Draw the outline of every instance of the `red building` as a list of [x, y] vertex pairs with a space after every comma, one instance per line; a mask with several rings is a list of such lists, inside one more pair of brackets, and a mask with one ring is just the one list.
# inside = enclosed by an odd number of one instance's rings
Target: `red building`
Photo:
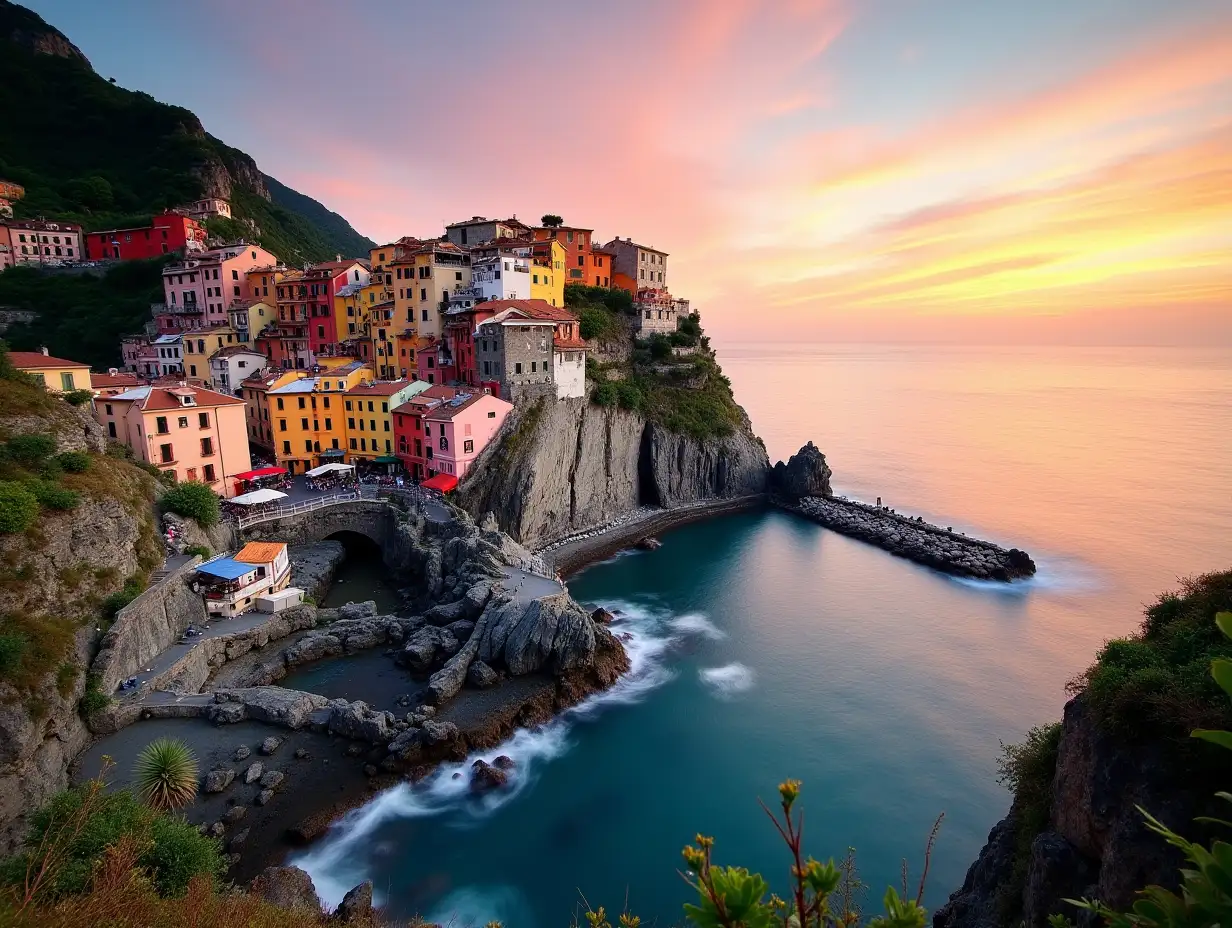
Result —
[[458, 379], [457, 370], [448, 341], [431, 337], [426, 345], [416, 351], [416, 378], [433, 385], [452, 383]]
[[92, 260], [131, 260], [152, 258], [167, 254], [205, 250], [207, 232], [201, 224], [185, 215], [169, 211], [152, 218], [150, 226], [87, 233], [85, 245], [88, 258]]
[[[303, 318], [308, 324], [309, 348], [314, 355], [327, 353], [326, 347], [338, 343], [338, 329], [335, 319], [335, 301], [340, 289], [349, 285], [367, 285], [370, 281], [370, 271], [367, 260], [339, 260], [315, 265], [306, 270], [300, 278], [294, 281], [297, 300], [305, 300], [303, 307]], [[291, 289], [288, 276], [282, 283], [287, 284], [287, 290]], [[299, 293], [306, 290], [306, 298]]]
[[424, 416], [434, 410], [444, 401], [452, 399], [460, 392], [457, 388], [437, 384], [430, 387], [392, 411], [396, 453], [404, 468], [414, 479], [424, 479], [429, 473], [434, 452], [429, 442], [425, 441]]
[[[454, 376], [457, 381], [475, 387], [492, 385], [480, 381], [475, 353], [474, 333], [477, 326], [494, 315], [496, 311], [483, 303], [463, 310], [452, 310], [446, 315], [445, 336], [454, 365]], [[493, 394], [499, 396], [499, 384]]]

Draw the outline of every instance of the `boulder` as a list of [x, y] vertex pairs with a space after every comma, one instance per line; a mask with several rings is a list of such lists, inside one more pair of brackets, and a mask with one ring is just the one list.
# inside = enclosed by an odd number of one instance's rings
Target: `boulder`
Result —
[[[320, 696], [276, 686], [256, 686], [216, 691], [215, 696], [216, 706], [211, 706], [212, 710], [220, 710], [229, 705], [238, 705], [242, 707], [244, 718], [297, 730], [307, 725], [313, 712], [327, 704], [328, 700]], [[214, 719], [215, 713], [210, 711], [210, 718]]]
[[373, 743], [387, 743], [393, 736], [387, 714], [373, 710], [365, 703], [361, 701], [349, 703], [344, 700], [336, 700], [331, 706], [328, 728], [330, 732], [349, 739], [367, 741]]
[[296, 666], [327, 657], [340, 655], [343, 651], [342, 641], [335, 635], [331, 633], [321, 633], [307, 636], [303, 638], [284, 652], [285, 663], [289, 666]]
[[486, 621], [478, 649], [478, 658], [491, 666], [503, 665], [511, 675], [522, 675], [543, 670], [556, 674], [592, 665], [597, 645], [596, 628], [589, 615], [564, 592], [535, 599], [524, 605], [516, 600], [490, 604], [483, 617]]
[[445, 627], [444, 631], [446, 631], [452, 635], [460, 642], [464, 643], [468, 641], [475, 627], [475, 622], [468, 620], [459, 620]]
[[207, 713], [207, 718], [216, 725], [233, 724], [246, 720], [247, 716], [246, 707], [241, 703], [222, 703], [209, 706]]
[[516, 765], [512, 758], [507, 755], [501, 755], [494, 759], [493, 764], [496, 768], [503, 770], [509, 770], [514, 769]]
[[233, 852], [238, 851], [245, 844], [246, 840], [250, 833], [250, 829], [246, 828], [233, 835], [228, 844], [228, 848]]
[[406, 667], [413, 672], [425, 672], [433, 665], [440, 650], [440, 630], [429, 626], [419, 630], [408, 638], [404, 647], [397, 660], [399, 664]]
[[261, 790], [256, 799], [256, 804], [263, 806], [267, 805], [274, 797], [274, 790], [270, 788]]
[[365, 881], [348, 891], [332, 917], [336, 921], [343, 923], [357, 922], [365, 924], [371, 922], [374, 916], [373, 901], [373, 881]]
[[595, 609], [591, 614], [592, 621], [601, 624], [610, 624], [614, 619], [613, 613], [601, 607]]
[[208, 772], [204, 779], [203, 792], [212, 794], [222, 792], [233, 782], [236, 776], [235, 770], [228, 768], [218, 768]]
[[375, 601], [366, 601], [358, 603], [348, 603], [339, 608], [339, 617], [344, 620], [353, 619], [371, 618], [377, 616], [377, 609]]
[[225, 831], [225, 825], [221, 821], [211, 824], [205, 833], [211, 837], [221, 837]]
[[482, 581], [471, 586], [467, 591], [463, 598], [465, 618], [473, 620], [481, 614], [491, 596], [492, 588], [490, 583]]
[[424, 722], [421, 729], [423, 742], [430, 747], [456, 740], [459, 736], [459, 731], [455, 723], [449, 722], [442, 722], [431, 719]]
[[470, 788], [472, 792], [480, 793], [485, 792], [505, 786], [509, 777], [505, 771], [488, 764], [482, 760], [477, 760], [472, 764], [470, 784]]
[[772, 490], [783, 498], [794, 501], [806, 497], [828, 497], [832, 495], [830, 480], [832, 472], [826, 462], [825, 457], [810, 441], [784, 463], [780, 461], [774, 467], [770, 480]]
[[425, 612], [423, 617], [429, 625], [441, 627], [466, 618], [467, 610], [465, 599], [454, 602], [435, 606]]
[[227, 824], [234, 824], [243, 819], [247, 812], [247, 807], [240, 805], [236, 805], [229, 809], [222, 817], [223, 822]]
[[260, 780], [264, 773], [264, 767], [262, 763], [258, 761], [251, 764], [246, 771], [244, 777], [245, 784], [251, 784]]
[[233, 759], [238, 762], [243, 760], [249, 757], [251, 753], [251, 749], [246, 745], [240, 745], [233, 754]]
[[636, 547], [642, 550], [651, 551], [657, 550], [662, 547], [662, 542], [656, 538], [652, 537], [645, 537], [638, 541]]
[[476, 660], [471, 663], [467, 673], [467, 681], [471, 686], [482, 689], [496, 685], [499, 681], [498, 675], [490, 666], [480, 660]]
[[264, 755], [272, 755], [282, 743], [280, 738], [271, 736], [264, 739], [260, 746], [260, 753]]
[[285, 779], [284, 774], [276, 770], [271, 770], [265, 772], [261, 777], [259, 782], [262, 787], [268, 789], [276, 789]]
[[297, 909], [319, 914], [322, 908], [320, 900], [310, 877], [306, 872], [297, 867], [270, 867], [263, 871], [250, 885], [250, 892], [281, 908], [293, 910]]

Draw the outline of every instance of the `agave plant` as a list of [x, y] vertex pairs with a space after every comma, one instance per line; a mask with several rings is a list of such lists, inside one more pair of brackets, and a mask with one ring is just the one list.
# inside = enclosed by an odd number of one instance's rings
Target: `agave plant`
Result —
[[160, 811], [173, 810], [190, 803], [196, 796], [199, 773], [196, 758], [184, 741], [160, 738], [147, 745], [137, 758], [134, 769], [135, 784], [139, 795], [149, 806]]

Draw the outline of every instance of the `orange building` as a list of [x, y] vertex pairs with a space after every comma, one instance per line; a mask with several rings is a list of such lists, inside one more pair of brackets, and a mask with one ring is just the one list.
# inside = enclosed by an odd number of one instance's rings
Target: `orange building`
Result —
[[536, 241], [556, 240], [565, 248], [565, 271], [564, 285], [575, 284], [588, 284], [592, 275], [592, 252], [593, 230], [589, 229], [562, 225], [558, 227], [533, 227], [533, 236]]

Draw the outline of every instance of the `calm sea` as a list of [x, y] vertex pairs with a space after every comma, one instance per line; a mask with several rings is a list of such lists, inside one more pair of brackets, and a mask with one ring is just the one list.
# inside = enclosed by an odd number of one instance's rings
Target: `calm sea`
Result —
[[912, 348], [748, 345], [725, 348], [720, 360], [774, 460], [812, 439], [829, 457], [836, 490], [1028, 550], [1041, 568], [1037, 579], [1011, 587], [956, 581], [780, 513], [734, 516], [670, 532], [657, 552], [626, 554], [590, 569], [569, 584], [576, 598], [621, 610], [617, 629], [629, 634], [635, 669], [629, 680], [540, 731], [520, 733], [502, 749], [520, 764], [513, 791], [474, 801], [452, 767], [414, 791], [398, 786], [352, 816], [301, 860], [330, 902], [359, 880], [370, 877], [392, 913], [463, 925], [499, 918], [510, 928], [566, 925], [582, 899], [619, 911], [624, 905], [661, 925], [677, 924], [688, 893], [676, 871], [680, 849], [699, 831], [717, 837], [716, 859], [760, 869], [778, 886], [788, 865], [756, 798], [773, 799], [776, 782], [787, 776], [803, 779], [807, 850], [824, 859], [854, 845], [872, 905], [906, 860], [915, 879], [930, 825], [945, 812], [925, 899], [933, 907], [955, 888], [1009, 799], [994, 777], [999, 744], [1059, 715], [1066, 681], [1086, 666], [1104, 639], [1133, 630], [1144, 604], [1185, 575], [1232, 567], [1232, 352], [1131, 349]]

